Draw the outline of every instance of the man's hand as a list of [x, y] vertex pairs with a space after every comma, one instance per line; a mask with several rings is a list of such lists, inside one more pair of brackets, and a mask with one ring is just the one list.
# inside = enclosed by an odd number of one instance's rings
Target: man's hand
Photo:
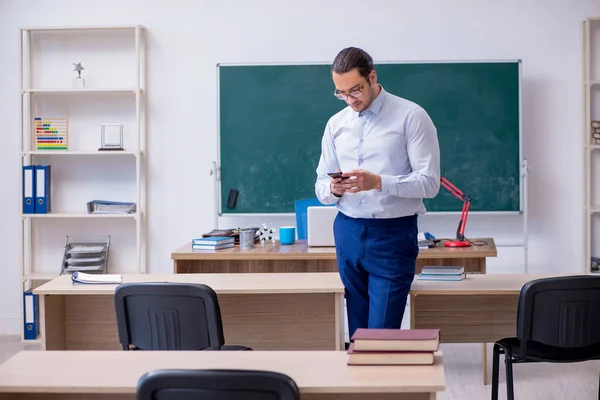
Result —
[[344, 180], [339, 184], [344, 190], [344, 192], [354, 193], [376, 189], [381, 189], [382, 185], [381, 176], [362, 169], [359, 169], [343, 173]]
[[[342, 183], [340, 183], [344, 180], [341, 178], [331, 178], [331, 182], [330, 187], [331, 193], [337, 196], [337, 197], [341, 197], [345, 192], [346, 190]], [[341, 172], [339, 169], [334, 172]]]

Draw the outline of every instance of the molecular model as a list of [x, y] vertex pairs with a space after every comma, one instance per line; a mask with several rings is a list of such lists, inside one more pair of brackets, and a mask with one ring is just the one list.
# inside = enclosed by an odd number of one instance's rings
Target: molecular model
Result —
[[277, 230], [273, 228], [268, 229], [266, 223], [263, 223], [262, 227], [263, 228], [259, 230], [259, 235], [261, 243], [263, 243], [267, 240], [275, 241], [273, 237], [273, 233]]

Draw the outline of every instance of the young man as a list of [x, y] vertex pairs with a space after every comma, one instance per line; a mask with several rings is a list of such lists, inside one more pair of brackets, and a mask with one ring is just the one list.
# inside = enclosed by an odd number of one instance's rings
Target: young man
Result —
[[[317, 170], [316, 195], [322, 204], [336, 204], [339, 212], [333, 225], [339, 272], [345, 287], [350, 338], [357, 328], [400, 328], [409, 290], [414, 278], [417, 253], [417, 215], [426, 212], [422, 198], [432, 198], [438, 193], [440, 184], [439, 148], [436, 128], [425, 110], [415, 103], [389, 93], [378, 83], [371, 56], [359, 48], [345, 48], [336, 56], [332, 68], [332, 76], [335, 87], [334, 95], [349, 105], [328, 120], [322, 140], [322, 152]], [[342, 171], [342, 177], [332, 178], [327, 173]]]

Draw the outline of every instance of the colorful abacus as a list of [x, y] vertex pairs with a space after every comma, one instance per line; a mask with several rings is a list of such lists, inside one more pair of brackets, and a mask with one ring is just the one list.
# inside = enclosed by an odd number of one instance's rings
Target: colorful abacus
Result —
[[68, 144], [68, 118], [44, 118], [36, 117], [34, 120], [34, 130], [37, 148], [37, 150], [67, 150]]

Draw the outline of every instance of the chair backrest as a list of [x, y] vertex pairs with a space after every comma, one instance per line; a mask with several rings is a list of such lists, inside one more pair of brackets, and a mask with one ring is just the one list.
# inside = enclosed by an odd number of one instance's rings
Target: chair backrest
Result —
[[216, 294], [213, 289], [206, 285], [200, 284], [170, 283], [124, 283], [116, 288], [114, 299], [119, 338], [124, 350], [133, 347], [143, 350], [200, 350], [210, 348], [218, 349], [225, 344], [220, 309]]
[[137, 400], [190, 400], [194, 399], [215, 400], [299, 400], [299, 391], [297, 385], [289, 376], [280, 373], [267, 371], [239, 370], [224, 370], [161, 370], [149, 372], [140, 378], [137, 389]]
[[310, 198], [306, 199], [295, 200], [295, 205], [296, 227], [298, 241], [299, 240], [307, 240], [307, 208], [311, 206], [335, 206], [333, 205], [327, 205], [321, 204], [317, 198]]
[[600, 277], [585, 275], [570, 275], [572, 276], [555, 277], [533, 280], [525, 284], [521, 290], [518, 307], [517, 328], [517, 336], [521, 341], [521, 354], [527, 354], [527, 341], [534, 341], [553, 346], [568, 348], [583, 347], [600, 343], [600, 287]]

